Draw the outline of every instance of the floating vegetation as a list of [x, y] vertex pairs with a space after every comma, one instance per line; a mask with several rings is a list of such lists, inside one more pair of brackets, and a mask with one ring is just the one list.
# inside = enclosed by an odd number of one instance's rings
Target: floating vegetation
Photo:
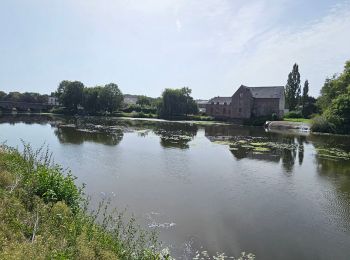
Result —
[[251, 260], [255, 259], [255, 255], [254, 254], [242, 252], [240, 256], [238, 257], [228, 256], [224, 253], [219, 253], [218, 251], [215, 255], [211, 255], [207, 252], [209, 251], [200, 251], [202, 252], [197, 251], [195, 257], [193, 257], [193, 260], [222, 260], [226, 259], [243, 260]]
[[317, 154], [320, 157], [338, 160], [336, 159], [350, 160], [350, 153], [338, 148], [316, 148]]
[[265, 146], [269, 144], [266, 142], [253, 142], [251, 143], [250, 144], [250, 145], [255, 146]]
[[253, 151], [260, 152], [269, 152], [271, 149], [267, 147], [254, 147]]

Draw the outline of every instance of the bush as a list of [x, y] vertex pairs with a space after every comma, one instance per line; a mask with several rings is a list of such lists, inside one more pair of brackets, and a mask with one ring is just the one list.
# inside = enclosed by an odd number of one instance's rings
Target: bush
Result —
[[303, 118], [303, 116], [301, 112], [299, 111], [291, 111], [287, 113], [284, 115], [284, 118]]
[[349, 134], [350, 132], [350, 94], [343, 94], [334, 99], [331, 104], [326, 110], [324, 113], [324, 117], [331, 123], [335, 125], [336, 132], [338, 133], [345, 134]]
[[130, 260], [143, 259], [162, 260], [171, 259], [168, 254], [164, 255], [158, 252], [159, 246], [154, 232], [149, 233], [141, 229], [135, 222], [134, 217], [125, 222], [124, 212], [119, 213], [110, 210], [108, 201], [101, 202], [98, 209], [92, 212], [87, 211], [88, 203], [83, 197], [82, 189], [74, 185], [74, 178], [71, 174], [62, 172], [61, 168], [51, 162], [51, 155], [42, 149], [34, 152], [29, 145], [25, 144], [23, 155], [14, 149], [0, 146], [0, 259], [126, 259]]
[[312, 119], [312, 122], [310, 130], [313, 132], [328, 133], [334, 133], [336, 132], [336, 128], [334, 124], [330, 123], [327, 119], [322, 116], [317, 116]]

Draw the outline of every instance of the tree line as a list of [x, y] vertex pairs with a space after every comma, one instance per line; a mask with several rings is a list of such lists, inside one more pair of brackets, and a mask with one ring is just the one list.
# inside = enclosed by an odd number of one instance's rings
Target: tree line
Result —
[[123, 95], [119, 88], [117, 84], [111, 83], [101, 86], [89, 87], [85, 87], [83, 83], [79, 81], [71, 81], [63, 80], [59, 85], [55, 95], [58, 99], [60, 103], [68, 112], [73, 113], [77, 113], [79, 109], [83, 110], [89, 113], [102, 112], [112, 112], [117, 110], [121, 107], [123, 99]]
[[326, 79], [321, 91], [320, 95], [317, 99], [308, 95], [310, 85], [307, 79], [304, 84], [302, 89], [298, 64], [294, 64], [292, 71], [289, 73], [287, 82], [285, 89], [286, 106], [290, 111], [286, 116], [310, 118], [312, 117], [313, 121], [311, 130], [315, 132], [322, 132], [346, 134], [350, 134], [350, 60], [345, 63], [343, 72], [339, 74], [335, 74], [331, 77]]
[[42, 95], [38, 93], [28, 92], [21, 93], [19, 92], [12, 92], [6, 93], [2, 91], [0, 91], [0, 101], [22, 102], [33, 103], [47, 103], [48, 99], [48, 95]]
[[292, 117], [300, 117], [309, 118], [312, 114], [316, 114], [318, 111], [316, 104], [316, 98], [309, 96], [309, 81], [306, 79], [303, 85], [303, 89], [301, 86], [301, 78], [298, 64], [294, 64], [291, 72], [289, 73], [286, 86], [285, 87], [285, 94], [286, 108], [288, 108], [290, 112], [286, 116], [290, 115]]
[[61, 104], [68, 113], [75, 113], [82, 111], [89, 114], [104, 113], [106, 112], [111, 113], [119, 111], [122, 109], [126, 111], [141, 109], [139, 111], [153, 111], [157, 113], [159, 117], [166, 118], [172, 118], [178, 116], [194, 114], [198, 114], [198, 108], [194, 100], [191, 96], [191, 89], [186, 87], [179, 89], [172, 89], [168, 88], [164, 90], [160, 98], [156, 99], [144, 96], [139, 96], [135, 106], [132, 105], [128, 107], [123, 106], [123, 94], [116, 83], [111, 83], [102, 86], [86, 87], [81, 81], [70, 81], [64, 80], [59, 85], [54, 95], [56, 96]]

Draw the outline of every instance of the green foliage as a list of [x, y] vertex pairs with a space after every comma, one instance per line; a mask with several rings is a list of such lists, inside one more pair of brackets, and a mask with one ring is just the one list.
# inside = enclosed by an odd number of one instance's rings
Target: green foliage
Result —
[[7, 95], [5, 92], [1, 91], [0, 92], [0, 101], [3, 101]]
[[185, 87], [180, 89], [165, 89], [162, 94], [162, 98], [159, 104], [158, 109], [158, 114], [163, 118], [172, 118], [179, 115], [183, 115], [196, 114], [198, 113], [198, 109], [197, 105], [194, 100], [190, 95], [191, 93], [191, 89]]
[[339, 76], [335, 75], [330, 79], [328, 78], [325, 83], [321, 90], [321, 95], [316, 102], [323, 112], [323, 119], [328, 121], [328, 125], [333, 127], [326, 127], [322, 128], [323, 132], [327, 132], [328, 131], [343, 134], [350, 134], [350, 61], [347, 61], [345, 65], [344, 70]]
[[145, 114], [156, 114], [157, 112], [157, 108], [153, 106], [142, 106], [138, 104], [131, 104], [122, 109], [122, 111], [127, 113], [136, 112], [140, 113], [141, 112]]
[[97, 87], [84, 88], [84, 97], [83, 106], [85, 110], [89, 113], [93, 113], [102, 109], [100, 107], [99, 94], [102, 88], [97, 86]]
[[303, 116], [301, 112], [299, 111], [291, 111], [287, 113], [284, 115], [284, 118], [303, 118]]
[[304, 101], [303, 105], [302, 110], [301, 112], [304, 118], [310, 118], [313, 114], [317, 114], [319, 112], [318, 108], [316, 104], [317, 100], [314, 97], [308, 96]]
[[110, 83], [101, 88], [99, 94], [99, 100], [100, 108], [103, 112], [104, 111], [112, 112], [117, 110], [121, 107], [123, 99], [123, 95], [122, 93], [116, 84], [112, 83]]
[[322, 116], [317, 116], [312, 119], [312, 122], [310, 130], [313, 132], [328, 133], [334, 133], [336, 132], [335, 125], [331, 123], [325, 118]]
[[291, 122], [300, 122], [310, 124], [312, 123], [312, 120], [311, 119], [301, 118], [284, 118], [284, 121]]
[[141, 106], [141, 107], [150, 106], [151, 106], [151, 105], [153, 101], [153, 99], [149, 97], [142, 95], [140, 97], [139, 95], [137, 102], [135, 103]]
[[338, 97], [334, 100], [333, 100], [331, 104], [324, 113], [325, 118], [331, 123], [335, 125], [337, 134], [338, 133], [345, 134], [350, 134], [350, 93], [346, 94], [343, 94]]
[[11, 92], [8, 94], [2, 91], [0, 91], [0, 101], [7, 101], [18, 102], [37, 103], [47, 103], [48, 99], [48, 95], [42, 95], [38, 93], [28, 92], [23, 93], [17, 92]]
[[70, 110], [70, 111], [75, 112], [78, 110], [78, 106], [83, 104], [83, 98], [84, 84], [78, 81], [62, 81], [59, 85], [57, 92], [57, 95], [61, 104]]
[[171, 259], [167, 252], [158, 252], [159, 244], [154, 233], [144, 232], [136, 223], [133, 217], [126, 221], [125, 212], [110, 211], [109, 201], [102, 201], [97, 210], [91, 212], [87, 210], [88, 202], [83, 199], [82, 191], [74, 185], [74, 176], [66, 174], [57, 166], [51, 163], [50, 154], [41, 149], [34, 151], [26, 144], [23, 155], [14, 149], [7, 147], [0, 147], [0, 259], [126, 259], [130, 260], [137, 259]]
[[287, 83], [285, 87], [285, 97], [286, 103], [288, 107], [291, 111], [296, 109], [298, 104], [299, 104], [300, 98], [301, 89], [300, 82], [300, 75], [299, 71], [298, 66], [299, 65], [295, 64], [293, 66], [292, 72], [289, 73]]
[[78, 106], [82, 106], [85, 112], [89, 114], [97, 114], [102, 112], [104, 113], [106, 112], [111, 113], [117, 110], [121, 107], [123, 99], [122, 93], [116, 84], [112, 83], [102, 86], [91, 87], [89, 88], [84, 87], [83, 83], [76, 81], [72, 82], [68, 81], [62, 81], [59, 85], [57, 90], [55, 94], [59, 99], [62, 105], [67, 109], [69, 113], [77, 113], [78, 109]]
[[306, 80], [304, 84], [302, 96], [302, 103], [303, 107], [304, 105], [307, 101], [308, 100], [309, 84], [308, 80]]
[[347, 61], [344, 67], [344, 71], [339, 75], [334, 74], [332, 78], [327, 78], [321, 90], [321, 96], [318, 98], [317, 103], [321, 110], [324, 111], [328, 108], [332, 101], [340, 95], [347, 93], [350, 89], [350, 60], [348, 61]]

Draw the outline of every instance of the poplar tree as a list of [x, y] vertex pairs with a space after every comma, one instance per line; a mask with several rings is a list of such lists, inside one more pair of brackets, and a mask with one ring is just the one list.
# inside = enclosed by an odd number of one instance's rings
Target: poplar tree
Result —
[[308, 100], [309, 84], [308, 80], [306, 80], [304, 84], [302, 98], [302, 103], [303, 109]]
[[300, 101], [301, 88], [300, 83], [300, 75], [298, 67], [299, 66], [295, 63], [293, 66], [292, 72], [289, 73], [287, 83], [285, 87], [285, 95], [286, 103], [290, 111], [295, 110], [297, 107]]

